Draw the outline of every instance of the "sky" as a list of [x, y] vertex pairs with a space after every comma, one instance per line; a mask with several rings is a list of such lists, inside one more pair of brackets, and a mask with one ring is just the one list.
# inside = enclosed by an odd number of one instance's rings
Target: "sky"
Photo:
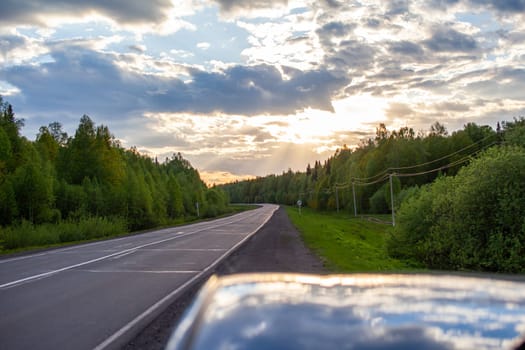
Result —
[[374, 134], [379, 122], [391, 130], [407, 126], [425, 133], [436, 120], [445, 125], [450, 132], [469, 122], [495, 127], [497, 122], [525, 115], [525, 0], [363, 0], [355, 1], [325, 0], [314, 1], [278, 0], [148, 0], [1, 0], [0, 5], [0, 95], [14, 106], [17, 117], [26, 120], [22, 134], [33, 141], [40, 127], [58, 120], [70, 135], [74, 134], [82, 115], [87, 114], [97, 125], [105, 124], [125, 148], [135, 146], [142, 153], [162, 160], [178, 151], [198, 169], [203, 179], [210, 184], [282, 172], [290, 169], [304, 171], [306, 164], [327, 158], [344, 145], [352, 147]]

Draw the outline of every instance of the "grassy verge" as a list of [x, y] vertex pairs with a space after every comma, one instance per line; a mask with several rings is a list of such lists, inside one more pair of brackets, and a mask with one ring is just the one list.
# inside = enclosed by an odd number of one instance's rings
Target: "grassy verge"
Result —
[[[144, 233], [155, 229], [178, 226], [207, 220], [216, 219], [212, 218], [201, 219], [196, 217], [182, 218], [169, 223], [171, 224], [134, 232], [128, 232], [125, 219], [115, 218], [90, 217], [81, 219], [78, 221], [65, 221], [55, 224], [50, 224], [34, 225], [29, 222], [25, 221], [16, 226], [4, 227], [0, 227], [0, 255], [4, 255], [45, 248], [52, 248], [75, 244], [88, 242], [134, 234]], [[215, 218], [233, 215], [240, 212], [257, 208], [259, 206], [253, 205], [230, 205], [227, 213], [221, 215]]]
[[305, 208], [302, 209], [302, 216], [295, 207], [287, 207], [286, 210], [293, 223], [301, 233], [306, 245], [320, 256], [325, 262], [326, 267], [334, 272], [342, 273], [349, 272], [396, 272], [414, 270], [418, 267], [411, 262], [394, 259], [388, 256], [386, 248], [386, 238], [389, 233], [390, 226], [373, 222], [345, 214], [339, 214], [331, 212], [322, 213]]

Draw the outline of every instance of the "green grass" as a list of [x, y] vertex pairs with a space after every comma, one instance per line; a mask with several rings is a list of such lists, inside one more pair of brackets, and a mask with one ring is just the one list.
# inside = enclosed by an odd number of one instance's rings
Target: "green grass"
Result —
[[255, 209], [259, 207], [255, 205], [229, 205], [227, 213], [211, 218], [186, 217], [171, 221], [169, 224], [143, 230], [132, 232], [127, 231], [125, 220], [118, 218], [109, 218], [96, 217], [84, 218], [75, 222], [66, 220], [56, 224], [52, 224], [48, 223], [39, 225], [34, 225], [24, 220], [20, 225], [5, 227], [0, 227], [0, 255], [4, 255], [48, 248], [53, 248], [123, 236], [143, 233], [162, 228], [179, 226], [233, 215], [243, 211]]
[[0, 228], [1, 254], [15, 252], [37, 248], [59, 246], [64, 243], [84, 241], [89, 241], [121, 235], [127, 232], [125, 220], [118, 218], [111, 219], [98, 217], [90, 217], [75, 221], [65, 221], [55, 224], [49, 224], [35, 225], [24, 220], [20, 225]]
[[319, 212], [306, 208], [302, 208], [302, 216], [295, 207], [286, 207], [287, 213], [293, 223], [301, 233], [303, 239], [307, 246], [319, 255], [324, 262], [326, 267], [332, 272], [342, 273], [351, 272], [399, 272], [413, 270], [417, 268], [413, 263], [392, 258], [387, 255], [386, 240], [391, 227], [387, 225], [373, 222], [346, 214], [339, 214], [332, 212]]

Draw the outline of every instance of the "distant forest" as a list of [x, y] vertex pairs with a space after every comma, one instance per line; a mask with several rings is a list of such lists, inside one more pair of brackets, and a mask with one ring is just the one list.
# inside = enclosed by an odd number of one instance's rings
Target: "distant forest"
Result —
[[426, 133], [416, 133], [412, 128], [404, 127], [398, 130], [388, 130], [383, 123], [378, 126], [374, 137], [364, 141], [353, 150], [345, 146], [324, 162], [317, 161], [301, 172], [287, 172], [221, 186], [228, 194], [232, 202], [249, 203], [265, 202], [296, 205], [300, 199], [302, 204], [317, 210], [339, 210], [359, 215], [391, 213], [393, 203], [396, 214], [396, 225], [388, 241], [389, 251], [392, 256], [416, 260], [431, 268], [516, 272], [525, 272], [525, 118], [518, 118], [497, 124], [497, 130], [472, 123], [466, 124], [463, 129], [449, 133], [443, 125], [436, 121]]
[[374, 137], [366, 140], [354, 148], [343, 147], [325, 161], [307, 165], [302, 172], [287, 171], [280, 174], [209, 188], [202, 182], [197, 171], [179, 153], [161, 162], [139, 153], [135, 148], [124, 149], [104, 125], [97, 126], [86, 114], [82, 117], [74, 136], [68, 136], [57, 121], [41, 128], [34, 142], [19, 135], [24, 121], [16, 118], [12, 106], [0, 97], [0, 249], [12, 249], [113, 236], [130, 231], [175, 224], [201, 217], [212, 217], [228, 211], [229, 201], [241, 203], [272, 203], [296, 205], [299, 199], [302, 204], [320, 211], [344, 211], [353, 215], [389, 214], [393, 208], [396, 214], [395, 226], [387, 238], [388, 251], [391, 256], [411, 260], [433, 269], [491, 271], [498, 272], [525, 272], [525, 117], [499, 123], [496, 129], [471, 123], [450, 134], [444, 126], [436, 121], [427, 132], [417, 132], [408, 127], [389, 131], [383, 123], [378, 126]]
[[[41, 127], [35, 141], [30, 141], [19, 134], [24, 122], [16, 117], [12, 106], [0, 97], [0, 245], [3, 241], [4, 248], [15, 248], [28, 245], [57, 243], [67, 241], [85, 239], [182, 222], [196, 217], [198, 210], [201, 217], [212, 217], [227, 211], [228, 199], [223, 190], [207, 187], [200, 178], [198, 172], [179, 153], [161, 162], [141, 154], [134, 148], [124, 150], [105, 125], [96, 126], [87, 114], [82, 117], [74, 136], [69, 136], [63, 131], [60, 123], [56, 122]], [[56, 225], [37, 233], [38, 225]], [[84, 234], [77, 234], [84, 228]], [[48, 231], [60, 232], [55, 234]]]

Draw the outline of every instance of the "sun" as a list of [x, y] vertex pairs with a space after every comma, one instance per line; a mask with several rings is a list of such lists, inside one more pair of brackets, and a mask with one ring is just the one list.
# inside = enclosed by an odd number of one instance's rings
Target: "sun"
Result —
[[300, 143], [321, 143], [329, 141], [331, 136], [347, 132], [347, 133], [368, 131], [373, 130], [374, 126], [381, 122], [384, 122], [386, 118], [385, 112], [388, 106], [388, 102], [386, 99], [369, 95], [357, 95], [338, 100], [333, 101], [334, 112], [320, 110], [308, 108], [298, 114], [286, 117], [288, 125], [285, 131], [281, 133], [281, 141], [285, 142]]

